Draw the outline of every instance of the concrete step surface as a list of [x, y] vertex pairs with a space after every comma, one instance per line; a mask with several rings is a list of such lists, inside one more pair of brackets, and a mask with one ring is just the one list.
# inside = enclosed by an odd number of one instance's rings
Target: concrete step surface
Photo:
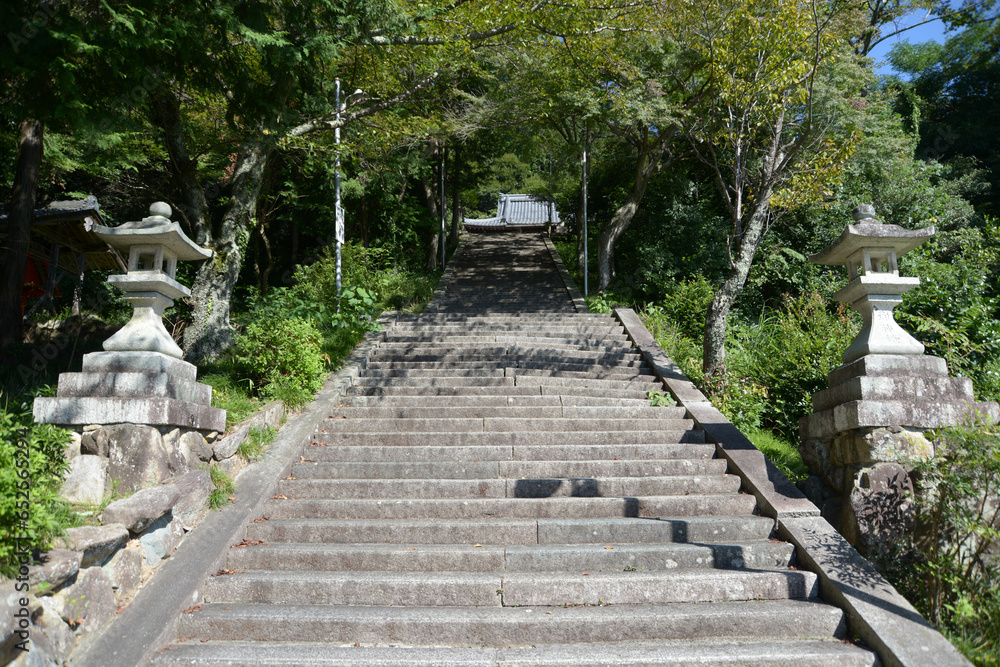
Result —
[[601, 517], [573, 518], [468, 517], [460, 519], [422, 518], [385, 519], [377, 522], [366, 519], [282, 518], [264, 509], [267, 520], [249, 525], [247, 535], [249, 540], [267, 543], [382, 544], [399, 544], [414, 546], [419, 544], [486, 545], [581, 544], [712, 544], [769, 540], [774, 522], [763, 517], [744, 515], [698, 517], [694, 516], [655, 518]]
[[[572, 496], [577, 487], [571, 483], [565, 486], [566, 495], [547, 497], [508, 497], [448, 498], [434, 497], [325, 499], [295, 498], [288, 496], [268, 501], [264, 510], [270, 517], [287, 518], [305, 518], [315, 516], [333, 516], [356, 519], [426, 518], [457, 519], [464, 517], [533, 518], [552, 518], [566, 516], [613, 518], [617, 517], [708, 516], [732, 516], [748, 514], [756, 509], [756, 501], [752, 495], [730, 493], [629, 497]], [[583, 484], [580, 493], [590, 493], [589, 485]], [[531, 485], [525, 493], [537, 493], [535, 485]], [[553, 483], [553, 490], [560, 489]]]
[[874, 655], [845, 642], [845, 613], [819, 599], [817, 575], [797, 568], [793, 545], [774, 539], [774, 520], [756, 514], [756, 497], [745, 493], [683, 408], [651, 406], [651, 394], [664, 388], [613, 316], [578, 312], [545, 240], [527, 234], [512, 240], [488, 235], [467, 239], [423, 314], [395, 314], [359, 375], [298, 456], [237, 545], [227, 553], [226, 568], [205, 582], [204, 601], [179, 618], [177, 642], [153, 658], [153, 665], [733, 665], [871, 666]]
[[612, 642], [635, 640], [737, 637], [786, 638], [829, 638], [842, 635], [845, 630], [844, 613], [836, 607], [810, 600], [767, 601], [645, 605], [514, 607], [491, 606], [485, 607], [368, 606], [287, 604], [209, 603], [181, 617], [177, 635], [190, 641], [234, 641], [241, 640], [344, 643], [399, 643], [492, 647], [523, 646], [534, 644]]
[[399, 667], [405, 665], [433, 667], [605, 667], [612, 665], [627, 667], [673, 666], [740, 667], [873, 667], [879, 663], [874, 654], [841, 641], [770, 639], [765, 643], [746, 638], [732, 638], [724, 641], [712, 640], [687, 641], [679, 640], [612, 642], [598, 645], [590, 644], [543, 645], [530, 648], [457, 648], [369, 645], [330, 646], [325, 644], [280, 642], [221, 642], [181, 644], [159, 654], [152, 661], [152, 665], [246, 665], [250, 667], [327, 667], [331, 665], [364, 665], [372, 667]]

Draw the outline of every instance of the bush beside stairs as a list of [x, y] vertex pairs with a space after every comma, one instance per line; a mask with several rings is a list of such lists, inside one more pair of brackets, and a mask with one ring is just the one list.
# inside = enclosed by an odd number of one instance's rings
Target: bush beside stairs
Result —
[[755, 513], [755, 496], [746, 493], [681, 407], [653, 407], [647, 393], [664, 389], [612, 316], [577, 312], [542, 238], [498, 235], [467, 240], [450, 271], [450, 281], [422, 315], [399, 315], [340, 404], [325, 420], [259, 518], [248, 525], [245, 542], [229, 551], [226, 569], [206, 582], [203, 604], [179, 619], [178, 641], [152, 658], [154, 665], [875, 665], [875, 654], [846, 641], [845, 613], [820, 599], [816, 574], [795, 568], [794, 547], [773, 537], [774, 520]]

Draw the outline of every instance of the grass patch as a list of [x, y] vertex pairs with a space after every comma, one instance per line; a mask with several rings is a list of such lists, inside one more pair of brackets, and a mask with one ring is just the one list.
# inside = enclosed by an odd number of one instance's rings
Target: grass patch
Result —
[[266, 447], [273, 443], [277, 435], [278, 429], [272, 426], [267, 425], [265, 426], [255, 426], [250, 428], [247, 436], [236, 450], [236, 454], [240, 456], [247, 462], [254, 462], [260, 460]]
[[235, 491], [235, 483], [232, 477], [219, 467], [214, 466], [209, 469], [211, 480], [215, 488], [209, 496], [208, 500], [210, 508], [214, 510], [221, 509], [232, 502]]
[[765, 429], [756, 428], [754, 429], [747, 429], [743, 432], [759, 450], [784, 474], [793, 482], [797, 482], [807, 477], [809, 472], [795, 444], [791, 443], [784, 439]]
[[237, 381], [233, 375], [227, 373], [221, 368], [215, 367], [199, 378], [199, 381], [212, 387], [212, 406], [218, 408], [226, 410], [226, 429], [244, 420], [263, 407], [264, 403], [259, 399], [251, 395], [251, 388], [248, 381]]

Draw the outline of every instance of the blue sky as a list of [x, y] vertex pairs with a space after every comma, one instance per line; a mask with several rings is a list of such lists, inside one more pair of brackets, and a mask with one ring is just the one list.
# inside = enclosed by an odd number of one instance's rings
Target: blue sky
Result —
[[[893, 70], [886, 62], [888, 53], [894, 44], [901, 41], [908, 41], [912, 43], [931, 41], [943, 42], [945, 40], [944, 27], [940, 19], [931, 23], [911, 29], [888, 39], [877, 45], [870, 54], [874, 59], [876, 64], [876, 72], [880, 74], [890, 74]], [[903, 18], [900, 22], [901, 28], [921, 20], [924, 16], [924, 12], [919, 12]], [[892, 29], [890, 25], [885, 31], [886, 33]]]

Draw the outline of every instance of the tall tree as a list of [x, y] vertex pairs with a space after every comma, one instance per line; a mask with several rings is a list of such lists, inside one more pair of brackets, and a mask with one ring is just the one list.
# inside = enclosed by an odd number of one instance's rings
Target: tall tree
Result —
[[[710, 303], [706, 316], [704, 344], [704, 372], [710, 389], [727, 374], [725, 341], [729, 311], [745, 283], [758, 247], [778, 211], [821, 198], [827, 183], [833, 181], [854, 140], [846, 110], [852, 108], [845, 102], [862, 83], [837, 65], [850, 65], [848, 39], [853, 27], [849, 17], [817, 1], [804, 3], [787, 0], [751, 0], [744, 2], [700, 2], [692, 5], [690, 43], [705, 65], [688, 83], [693, 103], [686, 117], [685, 132], [692, 152], [710, 169], [731, 224], [728, 236], [730, 270]], [[711, 91], [706, 95], [695, 94], [706, 87]]]

